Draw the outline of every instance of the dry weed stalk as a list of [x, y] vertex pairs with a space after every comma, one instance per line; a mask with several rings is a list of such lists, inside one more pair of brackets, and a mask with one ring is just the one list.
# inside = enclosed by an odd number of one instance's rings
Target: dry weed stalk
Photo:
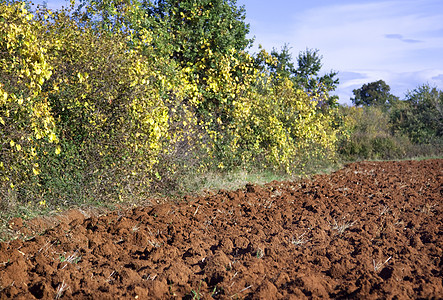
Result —
[[78, 255], [78, 250], [76, 250], [73, 254], [69, 256], [65, 259], [61, 258], [62, 262], [65, 262], [65, 265], [60, 269], [64, 269], [67, 265], [69, 263], [78, 263], [80, 261], [81, 257], [82, 256]]
[[347, 222], [343, 221], [343, 222], [339, 224], [334, 218], [334, 222], [333, 226], [331, 223], [332, 230], [336, 230], [338, 235], [342, 235], [346, 229], [347, 229], [353, 226], [356, 222], [357, 221], [351, 222]]
[[246, 290], [250, 289], [252, 286], [253, 285], [250, 285], [244, 288], [238, 292], [230, 296], [230, 298], [234, 298], [235, 297], [239, 294]]
[[388, 214], [390, 210], [390, 209], [387, 205], [383, 205], [383, 206], [379, 208], [379, 215], [381, 216], [385, 214]]
[[64, 281], [63, 279], [63, 281], [57, 288], [56, 292], [55, 299], [60, 299], [63, 295], [63, 294], [68, 287], [68, 286]]
[[304, 232], [304, 233], [298, 236], [297, 237], [296, 239], [294, 238], [291, 239], [291, 243], [297, 246], [303, 245], [304, 244], [308, 241], [310, 240], [308, 238], [307, 240], [304, 236], [306, 235], [307, 231]]
[[374, 272], [378, 272], [385, 264], [387, 264], [392, 257], [391, 255], [389, 258], [388, 258], [383, 262], [376, 263], [375, 260], [373, 260]]

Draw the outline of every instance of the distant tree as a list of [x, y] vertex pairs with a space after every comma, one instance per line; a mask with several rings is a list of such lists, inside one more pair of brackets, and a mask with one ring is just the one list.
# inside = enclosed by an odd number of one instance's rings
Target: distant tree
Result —
[[296, 72], [294, 78], [298, 85], [309, 91], [314, 91], [318, 88], [319, 84], [325, 87], [328, 92], [335, 90], [339, 83], [339, 79], [335, 78], [339, 72], [331, 71], [323, 76], [319, 76], [319, 73], [323, 65], [322, 62], [323, 56], [319, 54], [319, 49], [307, 49], [304, 51], [300, 52], [297, 58], [297, 66]]
[[361, 88], [353, 90], [354, 98], [351, 98], [351, 101], [357, 106], [361, 105], [362, 106], [383, 106], [398, 100], [398, 98], [390, 93], [390, 86], [382, 80], [380, 80], [370, 83], [364, 84]]
[[298, 67], [297, 72], [298, 77], [306, 79], [313, 75], [317, 75], [320, 70], [322, 66], [321, 61], [323, 57], [318, 55], [319, 49], [312, 50], [314, 49], [306, 49], [306, 51], [300, 52], [297, 58]]
[[407, 93], [405, 101], [399, 101], [391, 107], [390, 118], [394, 131], [399, 132], [410, 137], [414, 143], [442, 143], [443, 135], [443, 92], [434, 87], [430, 87], [429, 84], [425, 84]]
[[307, 49], [304, 51], [299, 53], [297, 60], [298, 67], [295, 79], [298, 85], [302, 87], [310, 93], [327, 93], [327, 101], [321, 105], [334, 106], [338, 103], [338, 96], [333, 95], [329, 95], [329, 93], [335, 90], [339, 83], [339, 79], [337, 78], [338, 72], [334, 71], [331, 71], [322, 76], [318, 75], [323, 65], [321, 63], [323, 56], [319, 54], [319, 49]]

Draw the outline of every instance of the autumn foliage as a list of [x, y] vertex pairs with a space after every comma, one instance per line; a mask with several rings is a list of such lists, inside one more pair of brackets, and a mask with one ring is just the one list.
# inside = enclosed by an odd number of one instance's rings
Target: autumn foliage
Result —
[[[316, 89], [304, 89], [288, 76], [272, 73], [279, 61], [263, 49], [253, 57], [245, 51], [250, 42], [246, 39], [247, 27], [243, 22], [244, 12], [232, 1], [218, 0], [197, 5], [193, 1], [120, 2], [80, 1], [79, 5], [56, 11], [39, 8], [32, 12], [23, 2], [0, 2], [0, 187], [2, 206], [14, 205], [11, 201], [30, 202], [54, 208], [70, 203], [73, 199], [124, 199], [128, 197], [143, 197], [155, 185], [179, 185], [180, 176], [215, 170], [231, 170], [237, 168], [267, 168], [290, 173], [302, 169], [311, 159], [333, 159], [339, 130], [336, 108], [328, 102], [327, 89], [316, 83]], [[219, 34], [224, 34], [226, 38], [218, 41]]]

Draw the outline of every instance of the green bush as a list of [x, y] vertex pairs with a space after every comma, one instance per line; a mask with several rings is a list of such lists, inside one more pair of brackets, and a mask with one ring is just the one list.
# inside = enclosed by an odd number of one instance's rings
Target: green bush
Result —
[[368, 107], [341, 107], [341, 113], [345, 116], [345, 121], [349, 135], [341, 140], [339, 148], [339, 152], [343, 160], [348, 161], [367, 159], [387, 159], [402, 158], [406, 156], [412, 144], [407, 137], [398, 135], [392, 135], [391, 125], [389, 122], [389, 115], [382, 107], [374, 106]]
[[393, 104], [391, 108], [390, 121], [393, 125], [394, 131], [408, 136], [414, 144], [426, 144], [443, 145], [443, 92], [434, 87], [432, 89], [427, 83], [408, 93], [404, 101], [398, 101]]

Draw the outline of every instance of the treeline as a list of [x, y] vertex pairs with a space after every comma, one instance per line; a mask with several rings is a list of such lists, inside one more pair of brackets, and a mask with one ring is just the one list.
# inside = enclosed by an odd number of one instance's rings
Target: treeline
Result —
[[[93, 200], [109, 201], [144, 198], [156, 190], [180, 189], [183, 178], [215, 170], [228, 171], [239, 169], [267, 169], [284, 173], [298, 172], [310, 165], [339, 160], [338, 153], [347, 158], [366, 158], [360, 137], [368, 132], [358, 108], [342, 108], [331, 94], [338, 84], [337, 73], [333, 72], [320, 76], [321, 58], [317, 50], [305, 50], [293, 62], [288, 47], [268, 52], [264, 49], [253, 55], [247, 52], [253, 41], [247, 39], [249, 28], [245, 21], [245, 11], [232, 0], [175, 1], [171, 0], [145, 1], [102, 1], [82, 0], [56, 12], [35, 6], [29, 2], [0, 0], [0, 203], [3, 210], [25, 203], [36, 204], [52, 209]], [[441, 139], [441, 129], [428, 133], [436, 140], [422, 140], [408, 135], [409, 127], [418, 122], [427, 130], [428, 119], [406, 119], [415, 109], [423, 111], [420, 105], [398, 100], [397, 108], [380, 108], [383, 116], [389, 111], [389, 120], [385, 130], [412, 143], [432, 143]], [[441, 106], [441, 92], [437, 92]]]
[[349, 161], [363, 159], [391, 159], [424, 156], [437, 156], [442, 154], [443, 144], [443, 92], [428, 84], [424, 84], [407, 93], [403, 101], [390, 93], [390, 87], [382, 80], [365, 84], [360, 88], [353, 91], [354, 95], [351, 99], [355, 107], [341, 107], [340, 113], [346, 120], [344, 129], [348, 131], [348, 136], [339, 142], [338, 151], [341, 159]]

